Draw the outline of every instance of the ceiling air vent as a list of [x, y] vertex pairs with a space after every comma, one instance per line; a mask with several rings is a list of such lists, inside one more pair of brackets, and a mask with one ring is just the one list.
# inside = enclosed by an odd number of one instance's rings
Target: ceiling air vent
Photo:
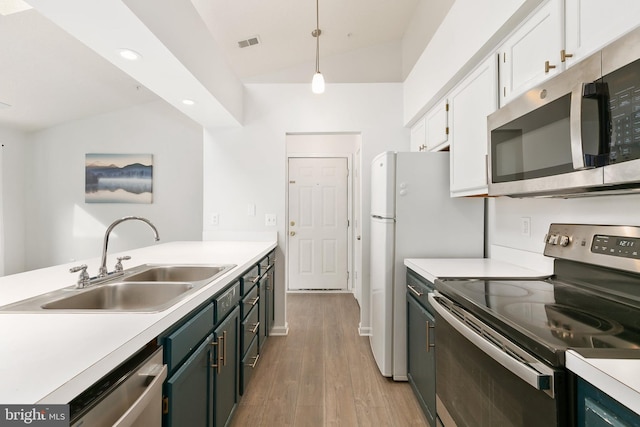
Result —
[[253, 36], [245, 40], [238, 41], [238, 45], [240, 48], [244, 48], [252, 46], [257, 45], [260, 43], [259, 37], [257, 36]]

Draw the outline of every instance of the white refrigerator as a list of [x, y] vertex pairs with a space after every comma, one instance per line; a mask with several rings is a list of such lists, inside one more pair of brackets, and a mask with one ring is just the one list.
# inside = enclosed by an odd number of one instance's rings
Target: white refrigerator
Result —
[[449, 154], [445, 152], [384, 152], [375, 157], [371, 166], [370, 286], [371, 330], [370, 342], [374, 357], [382, 375], [398, 380], [407, 380], [406, 303], [406, 269], [403, 263], [405, 258], [482, 258], [484, 253], [484, 202], [482, 198], [451, 198], [449, 188]]

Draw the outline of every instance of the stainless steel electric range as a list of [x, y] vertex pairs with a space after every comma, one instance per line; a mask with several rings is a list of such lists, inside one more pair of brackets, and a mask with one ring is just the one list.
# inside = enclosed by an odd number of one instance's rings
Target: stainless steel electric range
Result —
[[545, 238], [544, 254], [554, 258], [554, 274], [546, 280], [484, 278], [460, 280], [435, 280], [436, 292], [429, 297], [436, 312], [436, 374], [437, 414], [443, 426], [568, 426], [574, 424], [575, 382], [565, 368], [565, 350], [573, 349], [602, 357], [640, 357], [640, 227], [569, 224], [552, 224]]

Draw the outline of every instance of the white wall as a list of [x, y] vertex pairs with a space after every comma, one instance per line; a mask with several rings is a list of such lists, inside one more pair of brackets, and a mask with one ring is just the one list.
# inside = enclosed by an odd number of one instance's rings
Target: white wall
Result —
[[[158, 228], [162, 242], [177, 240], [200, 240], [202, 219], [202, 128], [164, 102], [154, 102], [57, 126], [29, 135], [27, 155], [23, 163], [26, 175], [26, 259], [25, 268], [32, 269], [100, 255], [105, 228], [116, 219], [129, 214], [149, 218]], [[153, 204], [88, 204], [84, 202], [85, 153], [153, 153]], [[151, 245], [154, 241], [151, 229], [139, 222], [128, 222], [116, 227], [110, 239], [110, 252]], [[115, 263], [108, 259], [109, 269]], [[130, 260], [129, 265], [135, 265], [135, 260]]]
[[[284, 261], [285, 234], [286, 154], [286, 134], [291, 133], [360, 133], [362, 140], [362, 195], [363, 217], [368, 213], [370, 187], [368, 166], [375, 155], [383, 150], [409, 150], [409, 131], [402, 125], [402, 84], [329, 84], [325, 93], [319, 96], [311, 93], [310, 84], [293, 84], [285, 85], [255, 84], [246, 86], [244, 107], [246, 111], [242, 129], [209, 129], [205, 130], [204, 163], [204, 231], [250, 231], [261, 232], [274, 230], [264, 225], [264, 213], [277, 214], [277, 228], [279, 242], [278, 257]], [[286, 331], [284, 277], [285, 265], [281, 261], [276, 272], [276, 330]], [[368, 295], [369, 256], [366, 250], [363, 256], [363, 294]], [[363, 328], [369, 326], [369, 307], [366, 298], [361, 309], [361, 320]], [[362, 228], [363, 248], [369, 247], [369, 224], [365, 221]], [[256, 204], [256, 217], [247, 215], [247, 204]], [[213, 213], [219, 214], [219, 226], [211, 225], [209, 219]]]
[[403, 79], [406, 79], [409, 73], [416, 63], [423, 52], [444, 18], [449, 11], [455, 0], [420, 0], [409, 24], [403, 36], [402, 43], [402, 73]]
[[[539, 198], [517, 199], [502, 197], [490, 200], [489, 216], [490, 242], [490, 257], [507, 260], [517, 264], [536, 269], [550, 270], [552, 260], [543, 256], [544, 245], [543, 240], [549, 226], [553, 222], [599, 224], [640, 225], [640, 195], [619, 195], [617, 196], [604, 196], [569, 199], [543, 199]], [[531, 236], [522, 236], [519, 220], [523, 217], [531, 218]]]
[[411, 71], [404, 84], [404, 124], [411, 125], [418, 119], [465, 75], [475, 67], [497, 44], [512, 29], [532, 10], [543, 0], [456, 0], [438, 29]]
[[2, 146], [2, 216], [4, 220], [4, 245], [3, 252], [4, 274], [13, 274], [24, 270], [25, 254], [25, 189], [25, 173], [31, 170], [30, 166], [25, 162], [25, 148], [27, 137], [23, 132], [0, 128], [0, 142]]

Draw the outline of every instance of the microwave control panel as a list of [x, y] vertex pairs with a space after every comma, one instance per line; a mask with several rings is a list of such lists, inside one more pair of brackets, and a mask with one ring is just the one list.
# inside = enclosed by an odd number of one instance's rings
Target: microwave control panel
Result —
[[626, 66], [607, 75], [603, 78], [607, 91], [607, 99], [609, 118], [609, 164], [617, 163], [640, 158], [640, 59]]

